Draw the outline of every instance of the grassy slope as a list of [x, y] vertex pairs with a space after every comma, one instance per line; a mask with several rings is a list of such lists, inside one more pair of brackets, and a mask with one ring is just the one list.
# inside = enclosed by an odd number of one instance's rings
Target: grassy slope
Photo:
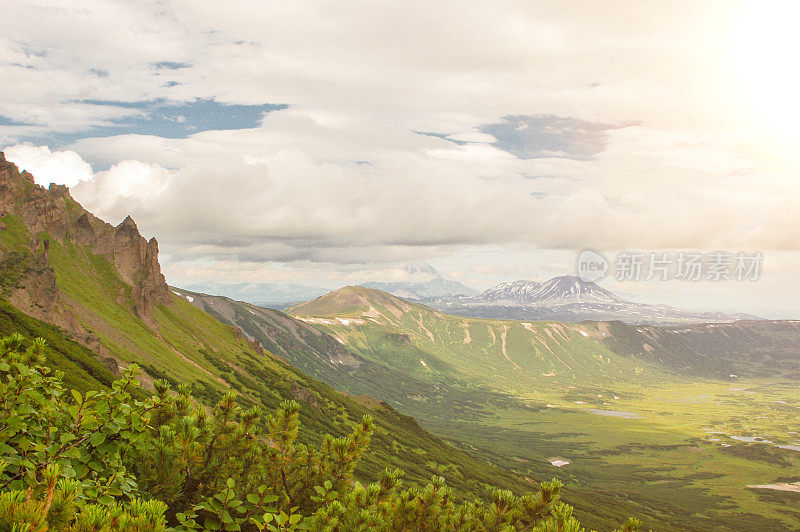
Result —
[[[502, 466], [534, 478], [543, 478], [554, 473], [568, 484], [574, 503], [590, 525], [608, 527], [608, 511], [645, 515], [648, 525], [658, 529], [783, 529], [800, 526], [800, 515], [794, 509], [798, 495], [751, 490], [746, 485], [770, 483], [780, 478], [800, 478], [800, 453], [763, 444], [737, 442], [729, 436], [766, 435], [776, 443], [796, 443], [799, 408], [794, 381], [768, 384], [755, 379], [752, 361], [741, 353], [736, 356], [703, 355], [703, 341], [687, 333], [613, 323], [564, 324], [540, 322], [526, 323], [447, 316], [424, 306], [408, 304], [384, 294], [354, 286], [288, 309], [291, 314], [338, 338], [362, 357], [402, 373], [407, 382], [435, 383], [442, 390], [440, 400], [433, 401], [405, 385], [406, 397], [391, 401], [440, 436], [481, 453]], [[506, 403], [488, 401], [480, 412], [458, 407], [453, 390], [468, 391], [468, 386], [513, 394]], [[634, 412], [642, 418], [633, 419], [587, 414], [588, 408]], [[571, 465], [556, 470], [548, 463], [549, 456], [569, 458]], [[727, 377], [736, 370], [754, 377], [747, 380]], [[791, 332], [777, 340], [781, 345], [795, 338]]]
[[589, 381], [614, 385], [622, 381], [638, 382], [646, 377], [650, 382], [673, 380], [676, 376], [649, 361], [615, 353], [603, 341], [603, 330], [592, 324], [568, 324], [545, 322], [520, 322], [451, 316], [422, 305], [410, 304], [379, 291], [358, 287], [348, 287], [311, 302], [290, 307], [287, 312], [334, 335], [363, 357], [396, 368], [423, 380], [442, 376], [487, 382], [494, 387], [518, 394], [531, 389], [556, 388]]
[[[468, 412], [470, 416], [490, 415], [490, 405], [507, 405], [514, 400], [507, 394], [492, 391], [488, 388], [464, 382], [465, 387], [440, 387], [445, 381], [428, 375], [412, 376], [406, 368], [399, 369], [352, 351], [331, 336], [321, 332], [314, 326], [293, 318], [279, 311], [267, 309], [217, 296], [211, 296], [178, 289], [174, 289], [198, 307], [215, 316], [223, 322], [238, 326], [250, 337], [297, 368], [339, 389], [345, 389], [350, 393], [359, 395], [366, 394], [400, 406], [408, 402], [409, 390], [418, 399], [434, 404], [447, 405], [450, 412], [454, 408]], [[419, 351], [399, 336], [390, 336], [385, 349], [392, 351], [394, 360], [406, 358], [413, 369], [419, 367]]]
[[[189, 303], [185, 298], [173, 295], [171, 305], [155, 308], [153, 323], [146, 323], [134, 314], [128, 285], [123, 282], [105, 258], [93, 255], [81, 247], [51, 239], [49, 259], [56, 272], [57, 284], [62, 297], [84, 327], [97, 336], [104, 352], [124, 362], [137, 362], [153, 377], [191, 383], [195, 396], [212, 403], [228, 388], [238, 390], [245, 403], [259, 403], [271, 410], [285, 399], [295, 398], [301, 400], [302, 440], [316, 444], [323, 433], [342, 434], [365, 414], [373, 415], [377, 428], [371, 451], [359, 467], [359, 474], [372, 480], [383, 467], [399, 467], [405, 470], [407, 481], [425, 482], [434, 474], [443, 475], [461, 495], [484, 496], [489, 484], [518, 489], [526, 484], [481, 460], [455, 449], [421, 429], [413, 419], [371, 399], [347, 396], [320, 382], [304, 375], [279, 358], [256, 350], [234, 329]], [[64, 337], [57, 328], [35, 321], [4, 302], [0, 308], [0, 326], [4, 332], [17, 330], [25, 334], [45, 336], [55, 347], [51, 359], [53, 365], [67, 372], [71, 383], [82, 388], [107, 385], [110, 377], [93, 353]], [[6, 215], [3, 220], [11, 230], [0, 231], [0, 241], [6, 258], [14, 250], [25, 263], [26, 244], [31, 238], [12, 215]], [[12, 283], [15, 272], [7, 268], [3, 272]]]
[[31, 339], [40, 337], [45, 339], [49, 347], [47, 352], [48, 362], [51, 366], [59, 369], [64, 372], [64, 381], [67, 386], [83, 392], [91, 389], [108, 388], [116, 377], [99, 359], [95, 353], [69, 338], [66, 332], [56, 326], [48, 324], [26, 315], [5, 301], [0, 300], [0, 338], [16, 333], [22, 334], [25, 338], [25, 345], [28, 345]]

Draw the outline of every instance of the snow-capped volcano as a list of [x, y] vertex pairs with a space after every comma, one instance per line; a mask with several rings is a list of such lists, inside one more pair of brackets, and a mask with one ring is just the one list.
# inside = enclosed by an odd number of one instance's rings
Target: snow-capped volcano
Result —
[[494, 304], [523, 305], [583, 303], [612, 304], [623, 300], [592, 282], [585, 282], [575, 276], [559, 276], [543, 282], [520, 280], [501, 284], [480, 294], [472, 299]]
[[752, 319], [756, 317], [744, 314], [702, 313], [690, 312], [663, 305], [644, 304], [628, 301], [599, 286], [593, 282], [586, 282], [575, 276], [553, 277], [545, 282], [520, 280], [504, 283], [474, 296], [461, 296], [429, 299], [424, 303], [446, 312], [459, 315], [497, 319], [569, 321], [594, 320], [617, 320], [633, 323], [663, 324], [701, 322], [725, 322], [740, 319]]
[[437, 298], [475, 295], [477, 291], [457, 281], [447, 279], [428, 263], [406, 265], [403, 269], [405, 278], [401, 281], [389, 282], [367, 282], [360, 285], [368, 288], [379, 289], [401, 298], [411, 300], [424, 300], [430, 298]]

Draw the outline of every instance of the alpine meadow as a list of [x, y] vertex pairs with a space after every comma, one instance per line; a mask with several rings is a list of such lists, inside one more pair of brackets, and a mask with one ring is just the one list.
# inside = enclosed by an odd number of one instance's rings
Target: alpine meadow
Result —
[[790, 0], [633, 1], [257, 2], [21, 0], [4, 6], [0, 45], [0, 498], [0, 532], [373, 531], [397, 532], [800, 531], [800, 141], [795, 55], [800, 7]]

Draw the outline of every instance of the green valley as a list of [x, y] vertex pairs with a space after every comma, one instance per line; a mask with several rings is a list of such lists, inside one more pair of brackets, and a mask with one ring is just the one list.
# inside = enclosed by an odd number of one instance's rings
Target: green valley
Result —
[[[533, 479], [556, 473], [578, 496], [571, 502], [597, 516], [610, 507], [645, 517], [645, 523], [657, 529], [737, 528], [745, 522], [753, 528], [796, 527], [800, 516], [793, 509], [798, 493], [750, 487], [795, 482], [800, 478], [797, 376], [800, 329], [797, 322], [745, 322], [665, 328], [609, 322], [560, 323], [499, 321], [452, 316], [362, 287], [349, 287], [286, 310], [293, 316], [326, 332], [365, 360], [403, 374], [403, 378], [384, 382], [384, 397], [420, 420], [426, 428], [464, 448], [475, 450], [502, 466]], [[371, 376], [343, 367], [356, 387]], [[460, 398], [474, 391], [477, 404], [472, 409]], [[505, 394], [504, 400], [482, 400], [495, 394]], [[428, 394], [428, 386], [434, 386], [438, 393]]]

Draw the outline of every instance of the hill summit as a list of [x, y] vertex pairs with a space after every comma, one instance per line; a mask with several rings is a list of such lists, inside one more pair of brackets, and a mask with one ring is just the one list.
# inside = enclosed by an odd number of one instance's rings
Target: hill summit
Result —
[[411, 309], [411, 304], [397, 297], [383, 291], [359, 286], [346, 286], [310, 301], [291, 306], [286, 310], [287, 314], [302, 316], [329, 317], [376, 317], [385, 311], [396, 316], [402, 315]]

